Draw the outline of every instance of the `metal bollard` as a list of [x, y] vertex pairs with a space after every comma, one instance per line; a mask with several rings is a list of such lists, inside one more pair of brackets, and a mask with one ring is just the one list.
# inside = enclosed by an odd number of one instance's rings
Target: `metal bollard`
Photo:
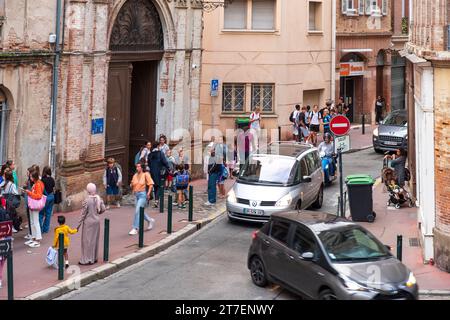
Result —
[[189, 206], [188, 217], [188, 221], [191, 222], [193, 221], [193, 186], [189, 186]]
[[161, 179], [159, 190], [159, 205], [160, 213], [163, 213], [164, 211], [164, 181], [165, 180]]
[[105, 219], [104, 222], [104, 240], [103, 261], [105, 261], [105, 262], [109, 260], [109, 237], [110, 225], [110, 221], [109, 219]]
[[362, 133], [364, 136], [365, 132], [365, 114], [362, 114]]
[[14, 300], [14, 285], [13, 266], [13, 252], [11, 251], [7, 257], [7, 280], [8, 284], [7, 286], [8, 296], [8, 300]]
[[58, 237], [58, 245], [59, 243], [58, 250], [58, 280], [64, 280], [64, 234], [60, 233]]
[[172, 233], [172, 197], [170, 194], [168, 197], [168, 208], [167, 225], [167, 233], [170, 234]]
[[401, 261], [402, 261], [402, 235], [397, 235], [397, 259]]
[[281, 126], [278, 126], [278, 136], [280, 142], [281, 140]]
[[340, 216], [340, 196], [338, 196], [338, 202], [336, 216]]
[[143, 248], [144, 246], [144, 207], [140, 207], [139, 218], [139, 242], [138, 244], [139, 248]]

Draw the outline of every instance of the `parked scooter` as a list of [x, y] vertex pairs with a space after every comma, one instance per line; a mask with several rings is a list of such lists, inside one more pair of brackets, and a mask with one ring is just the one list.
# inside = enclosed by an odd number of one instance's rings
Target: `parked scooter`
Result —
[[321, 151], [320, 154], [322, 161], [322, 169], [324, 176], [324, 181], [325, 185], [328, 185], [332, 183], [336, 178], [336, 160], [334, 156], [325, 155], [325, 152]]

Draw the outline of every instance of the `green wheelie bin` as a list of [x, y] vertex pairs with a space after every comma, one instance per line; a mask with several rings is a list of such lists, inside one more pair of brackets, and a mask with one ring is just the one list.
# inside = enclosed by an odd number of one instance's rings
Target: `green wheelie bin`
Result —
[[346, 178], [346, 183], [348, 195], [350, 212], [353, 221], [358, 222], [374, 222], [376, 214], [373, 210], [373, 197], [372, 190], [375, 180], [369, 175], [351, 175]]

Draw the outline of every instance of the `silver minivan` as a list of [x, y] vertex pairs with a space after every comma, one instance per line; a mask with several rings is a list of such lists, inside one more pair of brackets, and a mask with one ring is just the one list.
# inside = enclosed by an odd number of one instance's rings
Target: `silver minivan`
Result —
[[294, 142], [277, 142], [269, 145], [267, 150], [251, 155], [240, 171], [236, 182], [228, 194], [226, 203], [229, 221], [239, 220], [257, 222], [264, 222], [270, 219], [271, 214], [292, 209], [321, 208], [323, 200], [323, 176], [320, 156], [317, 149], [311, 145]]

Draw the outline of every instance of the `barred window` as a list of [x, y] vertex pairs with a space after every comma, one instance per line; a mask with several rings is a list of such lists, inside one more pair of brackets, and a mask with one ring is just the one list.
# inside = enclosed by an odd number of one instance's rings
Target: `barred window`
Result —
[[269, 112], [267, 113], [273, 112], [274, 84], [252, 84], [252, 94], [251, 107], [252, 111], [258, 106], [260, 107], [262, 112]]
[[223, 84], [223, 101], [222, 106], [223, 112], [244, 112], [245, 100], [245, 84]]

